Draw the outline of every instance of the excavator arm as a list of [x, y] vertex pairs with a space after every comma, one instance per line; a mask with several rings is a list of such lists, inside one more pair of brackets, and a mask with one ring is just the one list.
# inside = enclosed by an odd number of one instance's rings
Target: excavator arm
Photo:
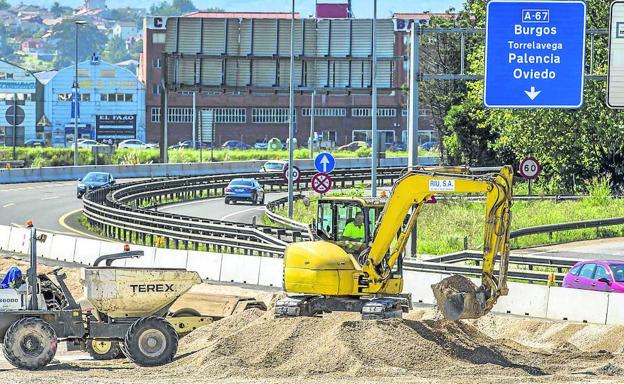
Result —
[[[482, 267], [481, 286], [477, 288], [470, 280], [459, 276], [454, 276], [432, 286], [439, 306], [447, 318], [451, 319], [479, 317], [491, 310], [499, 296], [508, 294], [506, 284], [509, 254], [509, 233], [511, 217], [512, 187], [512, 170], [509, 165], [499, 169], [498, 173], [470, 174], [468, 168], [446, 168], [442, 172], [422, 170], [409, 172], [397, 181], [381, 215], [378, 220], [373, 240], [366, 251], [366, 258], [362, 266], [363, 271], [368, 275], [370, 292], [383, 291], [385, 285], [389, 280], [393, 268], [403, 253], [409, 236], [426, 201], [437, 195], [478, 194], [485, 194], [485, 215], [484, 248]], [[499, 277], [494, 277], [494, 269], [496, 258], [500, 258]]]

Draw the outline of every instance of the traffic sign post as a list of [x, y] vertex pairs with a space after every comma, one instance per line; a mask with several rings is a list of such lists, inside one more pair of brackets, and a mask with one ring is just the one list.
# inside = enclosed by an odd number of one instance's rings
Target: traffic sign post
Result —
[[[293, 182], [295, 183], [299, 182], [301, 175], [300, 169], [296, 166], [293, 166]], [[289, 174], [289, 170], [288, 166], [284, 169], [283, 174], [284, 180], [288, 182]]]
[[584, 1], [555, 1], [492, 0], [487, 3], [484, 90], [484, 106], [490, 108], [581, 108], [583, 101], [584, 67], [586, 20], [586, 6]]
[[520, 164], [520, 169], [519, 171], [522, 177], [528, 180], [528, 195], [531, 195], [531, 180], [536, 179], [540, 174], [542, 169], [541, 165], [537, 159], [533, 157], [524, 158]]
[[324, 152], [316, 156], [315, 161], [315, 167], [318, 172], [323, 173], [329, 173], [333, 171], [335, 167], [335, 160], [333, 156], [329, 153]]
[[321, 194], [327, 193], [333, 186], [333, 180], [329, 175], [325, 173], [319, 172], [312, 177], [311, 182], [313, 190], [318, 193]]

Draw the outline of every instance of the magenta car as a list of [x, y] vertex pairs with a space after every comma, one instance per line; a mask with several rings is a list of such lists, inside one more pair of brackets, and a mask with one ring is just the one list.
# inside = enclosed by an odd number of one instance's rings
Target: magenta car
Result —
[[563, 287], [608, 292], [617, 292], [624, 293], [624, 261], [613, 261], [591, 260], [577, 263], [573, 267], [566, 275], [563, 282]]

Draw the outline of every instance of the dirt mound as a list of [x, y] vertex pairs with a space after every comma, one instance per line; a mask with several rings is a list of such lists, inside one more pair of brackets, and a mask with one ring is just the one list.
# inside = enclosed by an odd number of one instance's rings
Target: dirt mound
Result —
[[213, 378], [240, 377], [251, 378], [329, 375], [339, 377], [376, 377], [424, 375], [430, 377], [447, 376], [469, 369], [473, 372], [496, 372], [518, 376], [542, 375], [546, 373], [539, 365], [533, 364], [533, 358], [524, 356], [522, 352], [490, 338], [471, 325], [453, 322], [426, 320], [399, 320], [371, 321], [351, 320], [341, 316], [320, 318], [273, 319], [271, 314], [264, 314], [260, 311], [248, 311], [197, 330], [180, 341], [179, 359], [167, 369], [182, 370], [194, 375], [202, 375]]

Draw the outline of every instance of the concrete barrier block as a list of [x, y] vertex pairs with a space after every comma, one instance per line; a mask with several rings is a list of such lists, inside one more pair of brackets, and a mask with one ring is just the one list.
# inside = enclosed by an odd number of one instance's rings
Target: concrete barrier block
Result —
[[260, 268], [258, 285], [268, 286], [281, 287], [283, 286], [283, 259], [279, 258], [274, 258], [262, 257], [260, 260]]
[[55, 235], [51, 233], [43, 231], [37, 231], [38, 236], [45, 235], [45, 242], [38, 241], [36, 247], [36, 253], [37, 257], [51, 258], [52, 253], [52, 249], [53, 239]]
[[160, 267], [154, 263], [156, 248], [150, 247], [130, 244], [130, 251], [143, 251], [143, 256], [135, 258], [129, 258], [125, 259], [125, 267], [136, 268], [147, 268]]
[[75, 258], [75, 253], [77, 237], [61, 235], [55, 235], [53, 239], [52, 244], [50, 255], [50, 258], [61, 261], [70, 262], [74, 262]]
[[538, 285], [515, 283], [508, 283], [510, 293], [506, 296], [501, 296], [494, 307], [492, 312], [504, 313], [524, 316], [539, 317], [543, 318], [547, 316], [547, 312], [549, 293], [549, 287], [542, 285]]
[[0, 225], [0, 250], [8, 250], [9, 246], [10, 236], [12, 228], [13, 227], [2, 225]]
[[576, 289], [557, 287], [551, 287], [549, 294], [548, 301], [547, 318], [554, 320], [566, 320], [602, 324], [606, 323], [609, 294], [603, 292], [599, 292]]
[[228, 282], [236, 282], [248, 284], [258, 284], [259, 278], [260, 261], [261, 257], [257, 256], [248, 256], [240, 255], [224, 254], [223, 256], [220, 280]]
[[440, 281], [449, 275], [447, 275], [436, 273], [431, 273], [412, 271], [404, 271], [404, 285], [403, 292], [412, 294], [412, 301], [415, 303], [434, 304], [436, 303], [431, 289], [431, 285]]
[[29, 254], [30, 250], [30, 229], [26, 228], [21, 228], [13, 227], [10, 233], [9, 244], [7, 249], [8, 251], [20, 253], [25, 254]]
[[157, 248], [155, 252], [154, 267], [163, 268], [177, 268], [186, 269], [188, 258], [188, 251], [182, 250], [174, 250]]
[[620, 293], [609, 293], [609, 299], [608, 306], [606, 323], [616, 325], [624, 325], [624, 295]]
[[93, 239], [81, 238], [77, 238], [75, 254], [74, 258], [74, 262], [86, 265], [92, 265], [95, 260], [99, 257], [102, 241]]
[[186, 268], [189, 271], [195, 271], [199, 273], [202, 279], [206, 279], [218, 281], [220, 280], [221, 270], [221, 266], [223, 255], [218, 253], [203, 252], [195, 251], [188, 251], [187, 265]]

